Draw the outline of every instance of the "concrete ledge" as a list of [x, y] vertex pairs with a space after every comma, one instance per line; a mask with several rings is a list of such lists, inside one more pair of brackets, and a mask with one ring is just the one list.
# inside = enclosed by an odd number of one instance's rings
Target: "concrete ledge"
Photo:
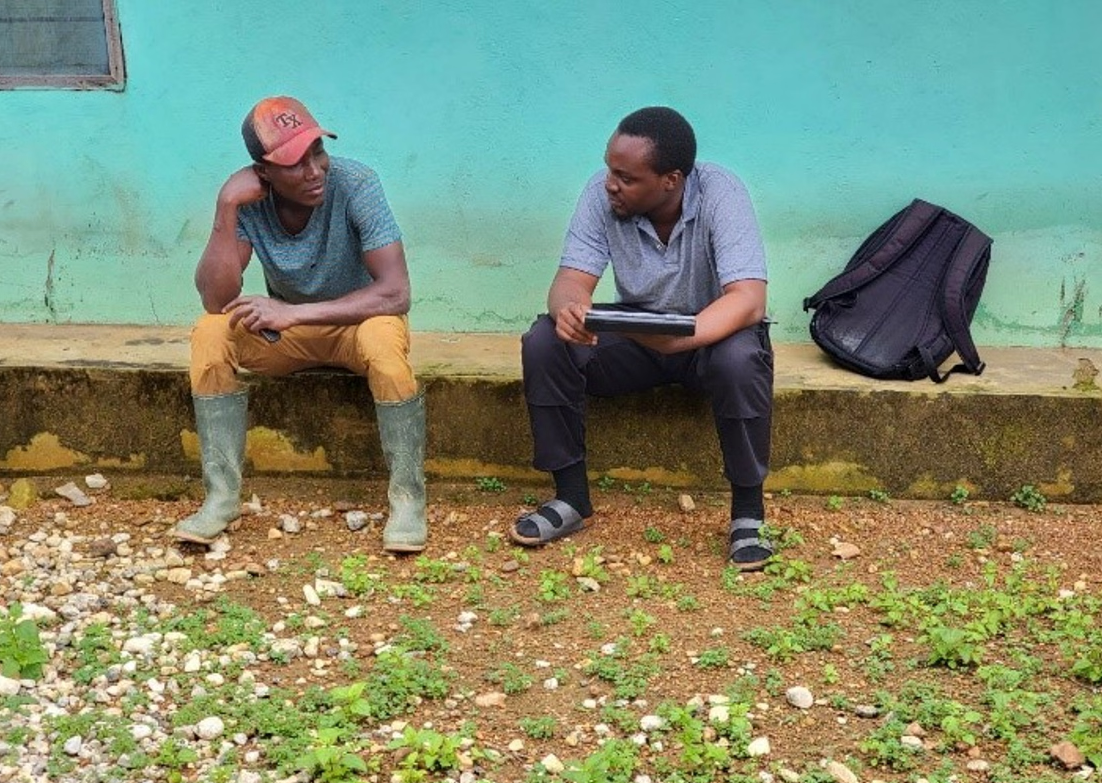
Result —
[[[947, 497], [958, 483], [967, 486], [975, 497], [1006, 498], [1025, 483], [1036, 484], [1052, 500], [1102, 501], [1102, 393], [1096, 388], [1076, 389], [1081, 364], [1102, 367], [1102, 349], [980, 349], [989, 367], [982, 377], [954, 376], [945, 384], [873, 381], [834, 367], [814, 345], [777, 345], [772, 488], [856, 495], [877, 487], [896, 497]], [[0, 324], [0, 476], [104, 470], [197, 475], [197, 453], [187, 381], [188, 328], [175, 327]], [[455, 479], [492, 475], [516, 481], [543, 479], [529, 468], [530, 441], [520, 382], [518, 335], [414, 333], [413, 361], [428, 390], [430, 475]], [[249, 468], [253, 473], [380, 476], [383, 468], [371, 402], [363, 381], [349, 374], [316, 371], [281, 380], [247, 376], [250, 390]], [[616, 400], [593, 400], [589, 424], [590, 467], [594, 474], [667, 486], [722, 487], [723, 479], [709, 407], [672, 387]]]

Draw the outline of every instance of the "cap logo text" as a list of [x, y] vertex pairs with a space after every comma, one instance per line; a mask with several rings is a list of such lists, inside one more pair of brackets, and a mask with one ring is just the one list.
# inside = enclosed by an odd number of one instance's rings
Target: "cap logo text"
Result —
[[300, 127], [303, 123], [298, 118], [296, 114], [291, 112], [282, 112], [274, 117], [274, 122], [283, 129]]

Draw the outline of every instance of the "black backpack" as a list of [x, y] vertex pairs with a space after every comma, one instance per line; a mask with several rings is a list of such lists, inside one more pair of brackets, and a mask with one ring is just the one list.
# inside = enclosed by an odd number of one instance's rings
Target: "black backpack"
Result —
[[[804, 310], [816, 309], [809, 326], [813, 340], [842, 366], [873, 378], [913, 380], [928, 377], [939, 384], [952, 372], [966, 371], [979, 376], [984, 369], [969, 330], [986, 279], [992, 239], [968, 222], [941, 207], [917, 199], [878, 228], [859, 248], [841, 273], [804, 301]], [[954, 350], [963, 361], [941, 376], [938, 368]]]

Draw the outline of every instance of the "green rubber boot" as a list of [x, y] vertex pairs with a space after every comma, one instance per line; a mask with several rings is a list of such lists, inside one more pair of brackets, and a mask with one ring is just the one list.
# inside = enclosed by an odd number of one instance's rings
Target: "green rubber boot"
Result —
[[199, 438], [205, 498], [202, 506], [197, 512], [178, 523], [174, 532], [177, 539], [209, 545], [225, 530], [229, 523], [240, 516], [240, 497], [247, 425], [247, 391], [221, 395], [193, 395], [197, 431]]
[[424, 475], [425, 425], [424, 391], [405, 401], [394, 403], [383, 402], [375, 403], [382, 450], [389, 472], [388, 496], [390, 508], [389, 518], [383, 532], [383, 548], [388, 551], [401, 553], [420, 552], [426, 547], [427, 525], [425, 512], [426, 494]]

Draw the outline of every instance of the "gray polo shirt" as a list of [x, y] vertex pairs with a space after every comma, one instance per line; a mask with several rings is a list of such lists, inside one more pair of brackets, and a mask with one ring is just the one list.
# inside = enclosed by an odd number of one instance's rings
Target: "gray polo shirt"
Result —
[[764, 250], [753, 208], [746, 188], [733, 173], [715, 164], [697, 163], [685, 181], [681, 216], [670, 235], [669, 245], [663, 245], [649, 219], [642, 215], [619, 219], [610, 207], [604, 187], [606, 171], [599, 172], [588, 182], [581, 196], [568, 229], [560, 265], [600, 277], [611, 261], [618, 301], [654, 311], [696, 314], [722, 295], [723, 286], [742, 279], [767, 280]]

